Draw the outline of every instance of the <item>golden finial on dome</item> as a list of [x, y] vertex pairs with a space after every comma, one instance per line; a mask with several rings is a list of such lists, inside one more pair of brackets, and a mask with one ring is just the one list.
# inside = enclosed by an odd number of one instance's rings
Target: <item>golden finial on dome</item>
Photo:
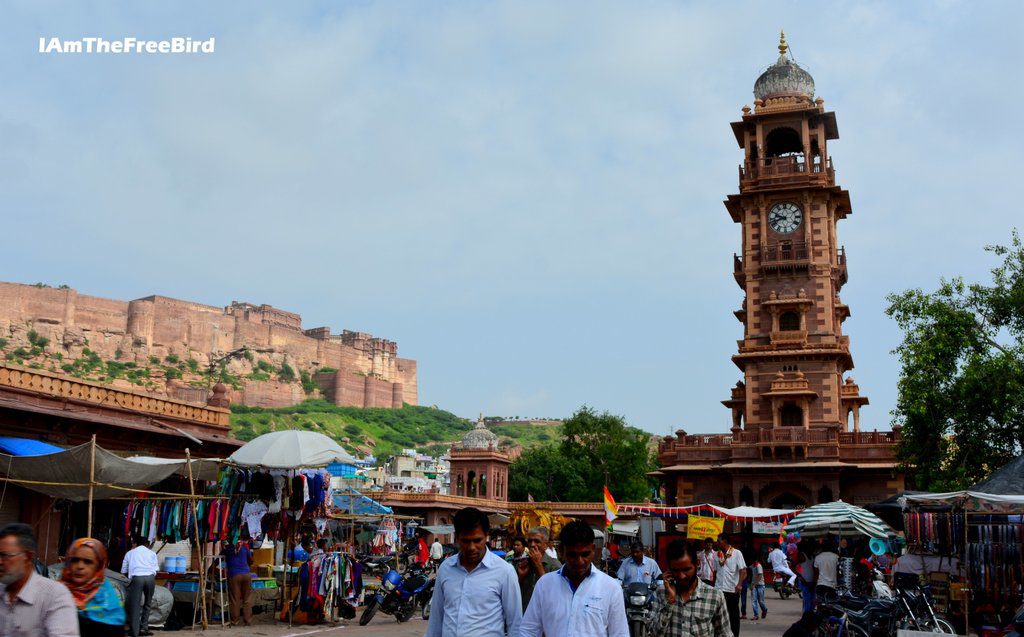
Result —
[[788, 49], [788, 45], [785, 38], [784, 30], [780, 30], [780, 42], [778, 46], [779, 51], [781, 56], [785, 56]]

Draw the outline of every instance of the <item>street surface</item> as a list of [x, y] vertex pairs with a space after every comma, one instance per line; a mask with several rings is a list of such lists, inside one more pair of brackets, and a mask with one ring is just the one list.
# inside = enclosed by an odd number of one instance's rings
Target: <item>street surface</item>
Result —
[[[392, 617], [380, 613], [366, 626], [359, 626], [356, 618], [333, 626], [292, 626], [271, 623], [269, 614], [255, 617], [256, 625], [249, 627], [238, 627], [222, 629], [218, 626], [212, 627], [207, 631], [197, 631], [191, 634], [210, 635], [246, 635], [273, 637], [303, 637], [307, 635], [321, 637], [385, 637], [422, 637], [426, 629], [426, 623], [417, 615], [404, 624], [399, 624]], [[795, 597], [788, 600], [782, 600], [770, 589], [765, 592], [769, 612], [766, 620], [756, 622], [742, 620], [741, 637], [778, 637], [801, 615], [801, 600]]]

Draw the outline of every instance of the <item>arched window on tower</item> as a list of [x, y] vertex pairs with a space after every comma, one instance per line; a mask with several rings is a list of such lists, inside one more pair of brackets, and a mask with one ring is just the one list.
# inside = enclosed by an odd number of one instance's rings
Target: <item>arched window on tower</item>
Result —
[[783, 127], [772, 130], [765, 139], [765, 154], [767, 158], [792, 157], [798, 157], [801, 162], [803, 160], [804, 152], [803, 143], [800, 135], [795, 129], [787, 127]]
[[794, 311], [789, 311], [782, 313], [779, 317], [779, 331], [798, 331], [800, 328], [800, 315]]
[[487, 497], [487, 484], [488, 482], [486, 473], [482, 473], [480, 477], [478, 497]]
[[467, 478], [467, 491], [466, 495], [470, 497], [476, 497], [477, 493], [477, 480], [475, 471], [469, 471]]
[[459, 473], [457, 480], [456, 495], [462, 496], [465, 495], [465, 485], [463, 476]]
[[781, 407], [780, 412], [780, 420], [782, 426], [792, 426], [794, 427], [803, 426], [803, 411], [799, 406], [791, 404], [786, 404]]
[[753, 506], [753, 495], [752, 491], [749, 486], [744, 486], [739, 493], [739, 506]]

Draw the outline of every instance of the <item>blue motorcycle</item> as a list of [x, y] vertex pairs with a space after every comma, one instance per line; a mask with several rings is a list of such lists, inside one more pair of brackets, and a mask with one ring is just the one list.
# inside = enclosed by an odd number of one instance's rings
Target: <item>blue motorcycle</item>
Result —
[[408, 621], [415, 612], [417, 604], [429, 604], [433, 582], [421, 566], [411, 566], [404, 576], [395, 570], [389, 570], [381, 578], [381, 586], [369, 600], [359, 620], [359, 625], [365, 625], [370, 622], [378, 610], [395, 617], [399, 623]]

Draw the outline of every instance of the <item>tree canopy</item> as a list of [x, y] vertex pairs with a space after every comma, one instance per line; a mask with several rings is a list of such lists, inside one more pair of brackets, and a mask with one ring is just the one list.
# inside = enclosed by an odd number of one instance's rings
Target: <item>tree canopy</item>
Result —
[[1011, 246], [987, 246], [986, 250], [1002, 258], [989, 283], [965, 283], [962, 278], [941, 281], [934, 293], [916, 289], [890, 295], [887, 314], [895, 319], [905, 336], [896, 351], [902, 364], [893, 424], [902, 426], [902, 440], [897, 454], [914, 486], [928, 490], [960, 489], [977, 482], [1024, 451], [1024, 246], [1018, 233], [1013, 231]]
[[585, 405], [563, 423], [560, 445], [536, 448], [523, 453], [510, 468], [509, 495], [512, 500], [526, 500], [529, 495], [538, 501], [600, 501], [603, 497], [602, 487], [606, 483], [618, 501], [638, 501], [650, 496], [653, 482], [646, 474], [655, 468], [653, 456], [648, 446], [649, 434], [627, 425], [623, 417], [595, 411]]

